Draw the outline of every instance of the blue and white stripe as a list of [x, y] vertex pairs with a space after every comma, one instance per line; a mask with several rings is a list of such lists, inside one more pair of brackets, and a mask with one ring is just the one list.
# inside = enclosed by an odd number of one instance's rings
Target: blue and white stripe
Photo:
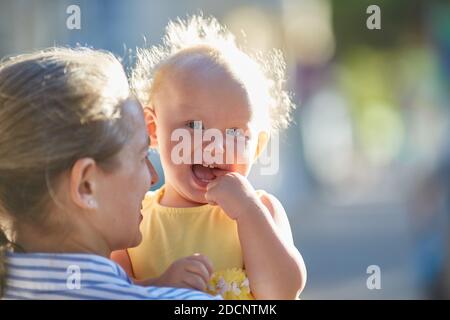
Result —
[[[120, 266], [107, 258], [90, 254], [61, 254], [39, 253], [9, 253], [6, 256], [7, 274], [3, 299], [87, 299], [96, 300], [100, 299], [151, 300], [165, 300], [169, 299], [182, 300], [200, 300], [221, 299], [219, 295], [214, 297], [202, 292], [188, 289], [164, 287], [145, 287], [133, 284], [131, 280]], [[76, 286], [72, 282], [74, 275], [74, 271], [77, 277]]]

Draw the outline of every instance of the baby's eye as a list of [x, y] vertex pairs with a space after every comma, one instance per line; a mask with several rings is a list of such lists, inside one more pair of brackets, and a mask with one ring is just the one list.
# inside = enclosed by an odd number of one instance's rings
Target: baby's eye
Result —
[[228, 128], [230, 129], [226, 129], [226, 135], [228, 135], [236, 137], [240, 137], [244, 136], [244, 131], [242, 129], [234, 128]]
[[197, 129], [198, 130], [206, 129], [205, 128], [202, 123], [202, 121], [189, 121], [187, 124], [188, 127], [195, 130]]

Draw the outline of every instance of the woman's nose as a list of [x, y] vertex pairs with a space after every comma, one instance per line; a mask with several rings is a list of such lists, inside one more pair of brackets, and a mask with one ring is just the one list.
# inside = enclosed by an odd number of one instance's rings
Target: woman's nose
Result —
[[159, 177], [154, 167], [149, 159], [146, 159], [148, 168], [150, 173], [150, 187], [154, 185], [159, 182]]

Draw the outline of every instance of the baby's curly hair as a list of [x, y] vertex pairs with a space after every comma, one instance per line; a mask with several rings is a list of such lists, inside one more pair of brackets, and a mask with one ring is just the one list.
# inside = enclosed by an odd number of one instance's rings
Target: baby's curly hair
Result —
[[[137, 48], [137, 60], [131, 75], [131, 85], [136, 96], [144, 106], [150, 106], [153, 93], [156, 89], [155, 77], [157, 78], [160, 71], [170, 65], [182, 64], [186, 57], [194, 57], [199, 54], [208, 57], [212, 63], [225, 68], [238, 80], [243, 84], [251, 101], [255, 99], [261, 101], [260, 96], [265, 96], [264, 100], [267, 105], [271, 131], [276, 131], [287, 128], [292, 119], [292, 112], [295, 107], [290, 95], [284, 88], [286, 80], [285, 76], [286, 65], [281, 51], [274, 49], [267, 53], [247, 51], [237, 44], [234, 36], [213, 17], [205, 17], [201, 14], [189, 17], [185, 20], [179, 18], [174, 21], [170, 21], [167, 26], [162, 45], [156, 45], [149, 48]], [[255, 83], [256, 76], [259, 81]], [[264, 86], [262, 91], [260, 85]]]

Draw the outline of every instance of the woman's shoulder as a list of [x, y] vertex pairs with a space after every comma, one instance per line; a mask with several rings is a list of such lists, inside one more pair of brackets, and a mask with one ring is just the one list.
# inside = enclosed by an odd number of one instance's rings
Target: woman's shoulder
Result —
[[141, 300], [164, 299], [217, 299], [217, 298], [198, 291], [180, 288], [156, 287], [143, 287], [134, 284], [119, 265], [107, 258], [93, 254], [73, 253], [25, 253], [21, 254], [13, 253], [8, 253], [6, 257], [8, 261], [8, 271], [6, 279], [6, 289], [2, 298], [9, 299], [113, 299], [137, 299]]

